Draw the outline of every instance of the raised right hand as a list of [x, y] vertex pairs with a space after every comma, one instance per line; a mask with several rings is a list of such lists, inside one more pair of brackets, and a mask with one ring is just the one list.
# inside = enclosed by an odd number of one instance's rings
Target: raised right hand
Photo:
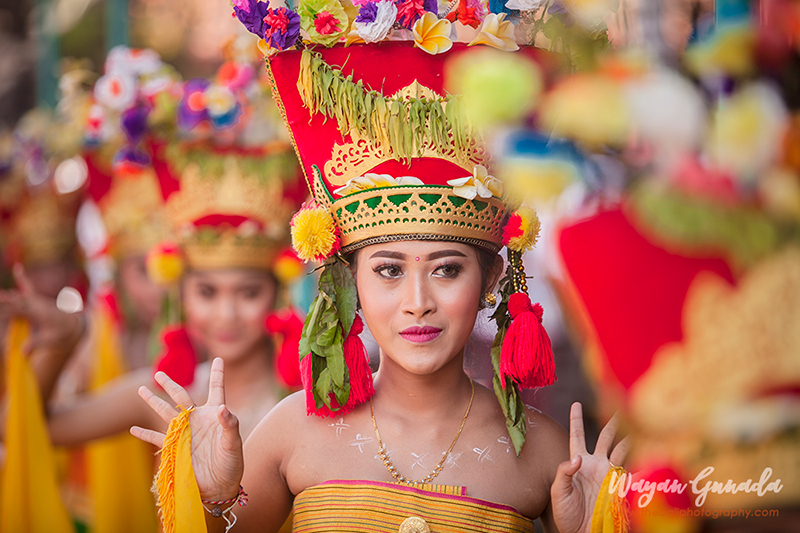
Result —
[[[189, 416], [191, 432], [192, 464], [202, 500], [221, 501], [235, 497], [238, 493], [243, 473], [243, 453], [238, 419], [230, 412], [225, 404], [224, 377], [223, 361], [217, 357], [212, 363], [209, 380], [208, 402], [201, 406], [196, 406]], [[169, 423], [180, 412], [175, 407], [155, 394], [148, 387], [142, 386], [138, 393], [165, 422]], [[195, 405], [187, 391], [162, 372], [157, 372], [155, 378], [176, 405], [188, 407]], [[135, 426], [130, 431], [135, 437], [161, 448], [166, 434]]]

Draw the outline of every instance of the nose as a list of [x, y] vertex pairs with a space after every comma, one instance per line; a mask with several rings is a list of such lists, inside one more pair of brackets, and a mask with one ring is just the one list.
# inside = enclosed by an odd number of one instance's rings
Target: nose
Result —
[[220, 321], [224, 323], [234, 322], [236, 320], [238, 312], [237, 311], [236, 298], [229, 296], [219, 298], [217, 310], [217, 314]]
[[401, 307], [403, 313], [419, 318], [427, 315], [435, 311], [436, 307], [430, 288], [426, 282], [426, 277], [422, 274], [411, 273], [406, 278], [402, 288], [404, 292]]

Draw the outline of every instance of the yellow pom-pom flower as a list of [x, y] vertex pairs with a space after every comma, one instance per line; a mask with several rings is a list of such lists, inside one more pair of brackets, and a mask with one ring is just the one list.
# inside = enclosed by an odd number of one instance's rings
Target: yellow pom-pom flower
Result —
[[329, 211], [325, 208], [314, 204], [304, 207], [293, 216], [291, 223], [291, 229], [292, 245], [299, 258], [306, 262], [310, 260], [323, 261], [339, 250], [340, 246], [339, 232]]
[[285, 285], [289, 284], [296, 280], [304, 271], [303, 265], [296, 253], [291, 249], [287, 248], [278, 255], [273, 265], [273, 272], [278, 281]]
[[146, 267], [149, 278], [156, 284], [160, 286], [170, 286], [178, 282], [181, 278], [185, 269], [184, 260], [180, 249], [178, 245], [172, 242], [164, 242], [152, 248], [151, 248], [146, 257]]
[[515, 252], [524, 252], [533, 248], [537, 241], [540, 229], [540, 222], [535, 211], [527, 207], [522, 206], [511, 215], [503, 231], [503, 242], [506, 247]]

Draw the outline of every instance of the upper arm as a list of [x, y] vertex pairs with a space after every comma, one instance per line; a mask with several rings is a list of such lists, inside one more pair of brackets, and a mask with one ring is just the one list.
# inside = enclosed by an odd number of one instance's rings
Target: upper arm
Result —
[[71, 403], [52, 407], [48, 415], [48, 425], [52, 441], [56, 445], [74, 445], [128, 431], [133, 424], [162, 430], [166, 429], [166, 425], [159, 419], [138, 395], [138, 389], [143, 385], [151, 385], [150, 369], [143, 369], [125, 375], [112, 381], [97, 391], [80, 395]]
[[534, 409], [528, 408], [527, 416], [531, 423], [522, 456], [535, 468], [537, 482], [540, 490], [546, 495], [547, 504], [539, 517], [546, 532], [557, 532], [553, 517], [550, 499], [550, 490], [555, 478], [559, 464], [569, 459], [569, 443], [568, 434], [564, 427], [550, 417]]
[[290, 490], [286, 479], [284, 467], [297, 439], [297, 424], [298, 416], [305, 416], [304, 407], [302, 411], [297, 409], [297, 394], [285, 399], [277, 406], [258, 424], [244, 444], [244, 459], [245, 467], [242, 485], [248, 494], [248, 504], [239, 515], [239, 522], [242, 526], [242, 532], [256, 532], [261, 533], [278, 531], [290, 513], [294, 497]]
[[534, 433], [535, 444], [532, 448], [536, 449], [541, 461], [539, 468], [542, 482], [546, 484], [548, 490], [555, 478], [558, 465], [562, 462], [569, 460], [569, 437], [565, 428], [549, 416], [537, 410], [528, 408], [528, 417], [535, 426], [529, 429], [529, 436]]

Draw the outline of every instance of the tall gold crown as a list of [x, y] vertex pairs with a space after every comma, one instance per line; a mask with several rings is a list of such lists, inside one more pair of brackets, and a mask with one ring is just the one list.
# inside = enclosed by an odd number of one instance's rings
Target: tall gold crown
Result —
[[163, 199], [156, 175], [150, 167], [135, 175], [115, 176], [108, 192], [98, 203], [109, 237], [109, 250], [115, 257], [127, 257], [145, 253], [153, 246], [164, 240], [168, 234], [168, 225], [164, 211]]
[[[317, 203], [329, 208], [341, 235], [341, 250], [345, 253], [370, 244], [404, 239], [444, 240], [471, 244], [497, 252], [502, 246], [502, 229], [509, 206], [508, 199], [495, 189], [491, 195], [478, 197], [457, 191], [452, 184], [475, 174], [488, 160], [485, 148], [464, 119], [458, 98], [447, 93], [443, 86], [444, 58], [430, 55], [401, 43], [387, 43], [379, 47], [359, 46], [284, 52], [268, 59], [268, 75]], [[384, 176], [400, 181], [390, 186], [378, 179], [372, 187], [338, 189], [355, 181], [369, 179], [369, 175]], [[406, 64], [397, 69], [396, 61]]]
[[167, 203], [167, 215], [176, 232], [189, 264], [193, 269], [217, 269], [229, 267], [270, 269], [275, 257], [288, 242], [288, 223], [296, 205], [289, 192], [298, 175], [296, 160], [289, 146], [282, 146], [268, 153], [246, 154], [235, 152], [214, 155], [213, 162], [185, 161], [180, 166], [180, 189], [169, 196]]
[[46, 189], [27, 196], [15, 210], [8, 225], [10, 237], [9, 246], [13, 261], [21, 261], [26, 267], [66, 258], [75, 248], [77, 243], [75, 231], [75, 226], [79, 196], [76, 192], [62, 196], [52, 190]]

